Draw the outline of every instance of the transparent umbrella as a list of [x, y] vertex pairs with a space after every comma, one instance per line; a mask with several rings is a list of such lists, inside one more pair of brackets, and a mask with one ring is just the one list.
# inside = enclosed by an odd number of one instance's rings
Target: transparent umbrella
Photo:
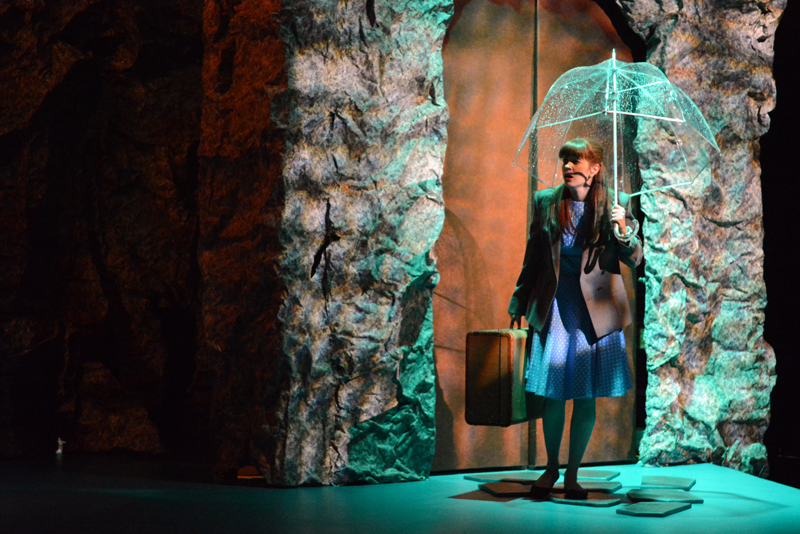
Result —
[[[661, 70], [650, 64], [617, 61], [614, 53], [612, 58], [594, 66], [573, 68], [562, 75], [549, 90], [543, 102], [526, 129], [513, 162], [549, 188], [560, 184], [558, 150], [567, 141], [581, 136], [597, 140], [605, 148], [606, 178], [613, 179], [615, 204], [620, 190], [633, 196], [692, 183], [710, 164], [719, 153], [719, 148], [705, 119], [693, 101], [680, 89], [672, 84]], [[517, 160], [525, 145], [529, 145], [529, 168], [518, 165]]]

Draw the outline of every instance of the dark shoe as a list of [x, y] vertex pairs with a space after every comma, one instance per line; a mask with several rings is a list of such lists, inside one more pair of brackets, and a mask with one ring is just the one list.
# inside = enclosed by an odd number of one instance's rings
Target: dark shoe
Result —
[[535, 499], [540, 500], [547, 498], [551, 491], [551, 489], [549, 488], [532, 485], [530, 491], [530, 496]]
[[564, 498], [568, 500], [588, 500], [588, 491], [584, 489], [572, 489], [566, 491]]

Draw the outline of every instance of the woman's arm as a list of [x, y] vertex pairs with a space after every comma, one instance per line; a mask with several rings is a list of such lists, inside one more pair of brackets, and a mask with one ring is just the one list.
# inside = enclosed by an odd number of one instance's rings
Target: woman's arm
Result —
[[[612, 209], [612, 221], [615, 226], [619, 228], [620, 238], [615, 232], [615, 237], [619, 243], [619, 260], [630, 267], [635, 268], [641, 262], [643, 254], [640, 241], [634, 229], [638, 229], [638, 223], [634, 223], [634, 220], [629, 210], [619, 205], [615, 205]], [[620, 201], [629, 207], [628, 199], [627, 195], [620, 197]]]
[[544, 259], [541, 252], [542, 250], [540, 242], [543, 230], [541, 220], [541, 196], [537, 193], [534, 197], [534, 209], [522, 267], [507, 311], [511, 317], [512, 325], [520, 323], [521, 317], [525, 314], [536, 273], [542, 268]]
[[632, 268], [636, 268], [641, 262], [643, 255], [642, 247], [638, 236], [633, 236], [627, 245], [620, 241], [619, 246], [619, 258], [621, 262]]

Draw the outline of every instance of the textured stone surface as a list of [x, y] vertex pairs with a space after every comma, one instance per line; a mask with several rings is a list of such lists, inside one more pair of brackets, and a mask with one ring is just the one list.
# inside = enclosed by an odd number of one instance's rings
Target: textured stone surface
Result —
[[[0, 396], [0, 429], [2, 454], [52, 452], [57, 435], [67, 440], [67, 451], [89, 452], [122, 449], [150, 452], [182, 448], [182, 440], [202, 433], [203, 389], [193, 389], [197, 332], [196, 206], [196, 150], [200, 115], [201, 3], [195, 0], [174, 0], [152, 4], [120, 0], [50, 1], [5, 2], [0, 9], [0, 36], [4, 45], [0, 68], [0, 152], [0, 327], [3, 331], [1, 380], [9, 383]], [[184, 425], [191, 418], [194, 431]]]
[[82, 365], [81, 371], [82, 377], [78, 394], [80, 398], [80, 414], [77, 431], [70, 444], [70, 450], [104, 452], [123, 449], [138, 452], [163, 452], [159, 432], [151, 420], [148, 412], [138, 399], [122, 387], [111, 371], [99, 362], [89, 362]]
[[759, 137], [769, 129], [769, 112], [775, 106], [775, 88], [771, 73], [774, 32], [786, 1], [748, 2], [665, 2], [645, 0], [618, 0], [634, 30], [647, 42], [649, 61], [660, 68], [697, 103], [715, 133], [722, 155], [710, 174], [691, 187], [643, 197], [647, 298], [645, 322], [645, 343], [648, 356], [647, 427], [640, 448], [641, 461], [648, 464], [670, 464], [706, 460], [763, 476], [768, 472], [763, 437], [769, 421], [769, 399], [775, 380], [775, 356], [762, 337], [766, 295], [763, 277], [763, 236], [759, 157]]
[[[206, 452], [204, 438], [215, 437], [221, 474], [255, 460], [271, 481], [283, 484], [413, 479], [427, 476], [433, 447], [433, 391], [431, 293], [437, 277], [432, 247], [442, 225], [441, 177], [447, 109], [442, 100], [440, 47], [450, 8], [447, 3], [415, 2], [399, 7], [379, 3], [285, 2], [286, 41], [294, 58], [292, 95], [284, 95], [289, 80], [277, 23], [281, 3], [269, 0], [148, 2], [89, 0], [81, 2], [16, 2], [0, 6], [2, 115], [0, 301], [0, 454], [51, 453], [57, 435], [68, 441], [67, 451]], [[288, 145], [292, 155], [284, 168], [282, 155]], [[287, 145], [283, 131], [288, 124], [293, 135]], [[290, 194], [284, 207], [284, 179]]]
[[286, 85], [283, 48], [279, 40], [277, 20], [280, 4], [278, 0], [212, 1], [205, 2], [204, 19], [203, 103], [199, 189], [199, 263], [202, 275], [202, 332], [200, 361], [208, 361], [214, 378], [211, 427], [218, 451], [218, 471], [223, 475], [266, 454], [253, 448], [253, 429], [261, 425], [284, 388], [279, 370], [281, 350], [278, 314], [283, 290], [275, 267], [281, 250], [278, 237], [283, 201], [281, 170], [285, 139], [281, 127], [271, 119], [272, 102], [284, 93]]
[[433, 452], [435, 391], [432, 349], [432, 289], [438, 280], [432, 248], [444, 220], [441, 181], [448, 113], [443, 98], [440, 48], [453, 3], [441, 0], [343, 2], [296, 0], [283, 3], [290, 96], [286, 117], [287, 145], [284, 167], [286, 198], [281, 231], [284, 252], [280, 272], [287, 289], [280, 317], [284, 330], [283, 349], [289, 386], [274, 409], [274, 421], [262, 428], [262, 450], [266, 451], [259, 466], [270, 483], [287, 484], [414, 480], [428, 475]]

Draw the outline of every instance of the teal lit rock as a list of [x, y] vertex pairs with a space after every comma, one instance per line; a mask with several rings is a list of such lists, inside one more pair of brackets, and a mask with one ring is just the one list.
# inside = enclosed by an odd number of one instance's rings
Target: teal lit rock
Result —
[[[647, 427], [640, 445], [640, 460], [646, 464], [663, 465], [696, 461], [717, 463], [762, 476], [767, 475], [766, 450], [762, 441], [769, 422], [770, 393], [775, 382], [775, 355], [763, 338], [766, 291], [763, 276], [763, 235], [758, 138], [769, 129], [769, 112], [775, 107], [775, 87], [771, 72], [775, 29], [787, 1], [745, 2], [734, 5], [717, 2], [662, 2], [654, 0], [618, 0], [633, 29], [647, 41], [649, 59], [694, 100], [709, 122], [722, 153], [719, 160], [706, 175], [688, 187], [642, 197], [642, 209], [645, 215], [646, 303], [644, 340], [648, 358]], [[666, 172], [643, 157], [642, 174]], [[640, 139], [639, 151], [647, 155], [658, 149]]]
[[445, 221], [441, 182], [449, 111], [443, 100], [441, 46], [452, 9], [452, 1], [414, 0], [407, 2], [349, 2], [288, 0], [282, 3], [282, 39], [286, 48], [289, 88], [285, 109], [274, 108], [285, 124], [287, 140], [283, 172], [286, 195], [281, 232], [283, 251], [279, 271], [287, 290], [279, 317], [283, 326], [283, 373], [288, 384], [276, 407], [267, 408], [276, 416], [261, 428], [254, 455], [267, 482], [283, 485], [383, 482], [421, 479], [429, 474], [434, 444], [434, 376], [432, 334], [432, 292], [438, 280], [433, 246]]
[[350, 464], [341, 481], [385, 482], [415, 480], [429, 471], [433, 455], [431, 443], [435, 438], [434, 422], [435, 398], [434, 385], [431, 379], [434, 373], [433, 361], [430, 355], [433, 349], [433, 322], [430, 287], [416, 287], [407, 292], [406, 301], [403, 307], [406, 311], [399, 338], [402, 354], [398, 367], [397, 392], [397, 405], [376, 417], [357, 424], [351, 428], [348, 452]]

